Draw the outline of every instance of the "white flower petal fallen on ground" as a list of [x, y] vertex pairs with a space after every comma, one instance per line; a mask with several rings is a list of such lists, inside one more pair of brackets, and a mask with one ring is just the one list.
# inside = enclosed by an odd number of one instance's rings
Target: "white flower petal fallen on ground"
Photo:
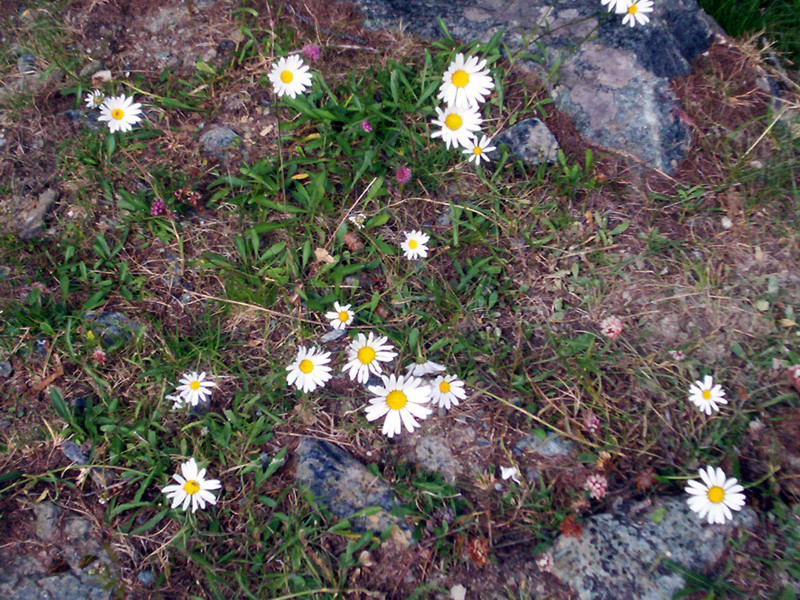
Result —
[[361, 333], [351, 343], [348, 349], [348, 361], [342, 370], [348, 374], [352, 380], [357, 380], [360, 384], [365, 384], [369, 378], [370, 373], [380, 375], [382, 371], [381, 362], [390, 362], [398, 355], [393, 350], [393, 346], [387, 343], [388, 339], [386, 336], [375, 336], [371, 331], [368, 337]]
[[188, 460], [181, 465], [181, 475], [176, 473], [172, 477], [179, 483], [165, 486], [162, 490], [172, 502], [171, 508], [175, 508], [182, 504], [182, 510], [186, 511], [191, 503], [193, 514], [198, 508], [205, 509], [207, 503], [216, 505], [217, 497], [210, 491], [221, 488], [221, 481], [213, 479], [205, 479], [206, 471], [205, 467], [198, 471], [198, 467], [194, 458]]
[[427, 258], [428, 248], [427, 243], [430, 238], [428, 235], [420, 231], [404, 232], [405, 238], [400, 245], [407, 259], [412, 260], [419, 258]]
[[338, 302], [334, 302], [334, 310], [326, 313], [325, 318], [329, 320], [331, 325], [335, 329], [344, 329], [352, 323], [354, 318], [355, 313], [351, 309], [351, 304], [342, 305]]
[[422, 377], [428, 375], [442, 372], [446, 370], [444, 366], [433, 361], [427, 361], [420, 363], [415, 362], [406, 367], [406, 374], [417, 377]]
[[312, 79], [309, 68], [297, 54], [293, 54], [288, 57], [281, 57], [278, 61], [274, 63], [268, 78], [272, 82], [275, 93], [279, 97], [286, 95], [293, 99], [299, 94], [303, 94], [311, 85]]
[[106, 98], [100, 107], [101, 114], [98, 118], [99, 121], [107, 121], [111, 133], [118, 131], [126, 132], [131, 130], [132, 126], [140, 122], [141, 104], [133, 102], [133, 97], [129, 97], [124, 95]]
[[501, 479], [506, 480], [511, 479], [518, 484], [521, 483], [518, 477], [519, 472], [517, 468], [512, 466], [510, 467], [505, 467], [501, 466]]
[[706, 518], [709, 524], [722, 524], [733, 518], [732, 511], [739, 511], [745, 504], [744, 488], [739, 485], [736, 478], [726, 478], [725, 473], [719, 468], [708, 466], [706, 470], [700, 469], [699, 474], [703, 483], [693, 480], [689, 481], [685, 490], [690, 496], [687, 501], [690, 508], [702, 518]]
[[176, 390], [186, 404], [196, 406], [199, 402], [208, 400], [212, 393], [212, 388], [218, 384], [206, 378], [206, 373], [191, 372], [183, 375]]
[[486, 66], [487, 60], [472, 56], [465, 59], [463, 53], [458, 53], [443, 75], [438, 97], [449, 105], [464, 107], [479, 106], [494, 87], [494, 83]]
[[466, 594], [467, 590], [464, 586], [460, 584], [456, 584], [451, 588], [450, 592], [450, 596], [451, 600], [466, 600]]
[[441, 137], [447, 148], [456, 147], [470, 148], [472, 140], [480, 129], [482, 119], [479, 114], [477, 108], [471, 107], [464, 108], [448, 105], [443, 109], [436, 107], [437, 119], [433, 119], [433, 124], [441, 128], [430, 135], [434, 138]]
[[721, 385], [714, 385], [712, 377], [707, 375], [702, 381], [696, 381], [689, 387], [689, 400], [698, 407], [698, 409], [710, 416], [714, 411], [719, 411], [719, 405], [729, 402], [724, 397], [725, 393]]
[[324, 387], [325, 383], [331, 378], [331, 367], [327, 366], [330, 361], [331, 353], [319, 351], [312, 348], [300, 347], [294, 361], [286, 368], [288, 372], [287, 383], [296, 387], [305, 393], [311, 392], [318, 388]]
[[417, 419], [424, 419], [431, 415], [431, 409], [423, 405], [430, 401], [430, 388], [419, 379], [414, 377], [401, 376], [397, 377], [393, 374], [387, 377], [382, 375], [383, 386], [369, 386], [369, 391], [376, 396], [370, 400], [370, 404], [366, 409], [366, 417], [369, 422], [385, 417], [382, 433], [390, 438], [401, 433], [403, 424], [411, 434], [419, 425]]

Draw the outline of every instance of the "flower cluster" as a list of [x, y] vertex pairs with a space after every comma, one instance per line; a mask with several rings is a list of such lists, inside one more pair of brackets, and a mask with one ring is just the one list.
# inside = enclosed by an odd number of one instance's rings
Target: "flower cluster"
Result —
[[[410, 433], [419, 427], [419, 421], [433, 414], [427, 403], [448, 410], [466, 398], [464, 383], [455, 375], [445, 373], [446, 367], [432, 361], [410, 364], [404, 374], [384, 373], [384, 368], [399, 355], [386, 337], [369, 332], [367, 336], [360, 332], [351, 341], [346, 350], [346, 358], [341, 371], [352, 380], [366, 386], [372, 396], [366, 409], [366, 420], [372, 421], [384, 418], [382, 433], [391, 438], [401, 433], [403, 424]], [[293, 385], [305, 394], [323, 387], [333, 376], [331, 366], [332, 352], [301, 346], [293, 361], [286, 367], [288, 385]], [[335, 302], [333, 311], [327, 312], [325, 316], [335, 329], [344, 329], [352, 322], [354, 315], [350, 305], [345, 305]], [[368, 385], [370, 377], [378, 377], [381, 381], [380, 385]], [[437, 375], [432, 381], [425, 381], [425, 376]]]
[[481, 105], [494, 87], [494, 83], [486, 66], [487, 60], [472, 56], [465, 58], [464, 53], [458, 53], [443, 75], [438, 96], [445, 103], [444, 108], [436, 107], [437, 118], [433, 120], [433, 124], [440, 129], [431, 134], [432, 138], [440, 137], [445, 143], [447, 148], [461, 147], [464, 154], [469, 156], [468, 160], [480, 164], [481, 160], [489, 161], [488, 153], [496, 149], [491, 143], [491, 139], [479, 132], [483, 121], [479, 111]]

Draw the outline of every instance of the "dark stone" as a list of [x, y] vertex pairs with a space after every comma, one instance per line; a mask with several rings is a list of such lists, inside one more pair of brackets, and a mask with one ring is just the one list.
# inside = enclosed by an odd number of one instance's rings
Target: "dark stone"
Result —
[[39, 195], [37, 206], [23, 216], [21, 223], [18, 224], [18, 233], [20, 238], [24, 240], [28, 240], [36, 238], [40, 236], [44, 227], [44, 220], [46, 215], [51, 209], [59, 197], [59, 192], [53, 188], [48, 188]]
[[19, 56], [17, 63], [17, 67], [20, 74], [25, 75], [36, 74], [38, 71], [37, 61], [35, 56], [29, 53], [26, 53]]
[[143, 326], [136, 321], [128, 317], [124, 313], [111, 311], [88, 311], [85, 316], [86, 323], [100, 338], [104, 348], [111, 348], [128, 342], [134, 334], [138, 334], [142, 330]]
[[225, 149], [233, 145], [235, 141], [240, 139], [239, 135], [229, 128], [217, 125], [210, 125], [200, 134], [199, 139], [203, 152], [210, 157], [224, 162], [227, 159], [228, 155]]
[[79, 465], [83, 465], [89, 462], [88, 456], [83, 451], [80, 446], [71, 440], [65, 440], [60, 446], [61, 453], [71, 461]]
[[734, 520], [723, 525], [711, 525], [690, 510], [684, 498], [662, 497], [646, 503], [627, 502], [612, 512], [592, 516], [583, 523], [583, 531], [580, 538], [560, 536], [551, 550], [554, 560], [553, 574], [573, 587], [581, 600], [617, 600], [621, 598], [634, 598], [644, 600], [671, 600], [674, 594], [684, 588], [686, 582], [683, 574], [666, 566], [669, 559], [690, 570], [702, 572], [719, 560], [725, 550], [727, 539], [737, 527], [753, 528], [757, 523], [756, 514], [749, 506], [734, 514]]
[[[392, 488], [339, 447], [328, 442], [305, 437], [300, 440], [297, 450], [296, 477], [299, 484], [309, 489], [315, 500], [326, 507], [336, 517], [350, 519], [353, 529], [361, 532], [369, 530], [379, 534], [391, 526], [393, 541], [407, 547], [411, 542], [411, 530], [405, 522], [388, 512], [399, 506], [400, 502]], [[368, 507], [381, 507], [377, 513], [365, 517], [351, 518], [355, 513]]]
[[151, 569], [144, 569], [137, 574], [137, 578], [141, 584], [147, 587], [152, 587], [155, 581], [153, 573]]
[[532, 166], [543, 162], [551, 164], [556, 162], [559, 146], [557, 140], [544, 123], [536, 118], [524, 120], [497, 135], [493, 141], [497, 144], [505, 144], [508, 148], [510, 153], [527, 165]]
[[236, 44], [233, 40], [225, 39], [220, 41], [217, 47], [217, 51], [221, 54], [231, 51], [235, 48]]
[[13, 373], [13, 367], [10, 361], [0, 361], [0, 378], [9, 378]]
[[709, 47], [722, 30], [693, 0], [655, 1], [648, 25], [631, 27], [622, 25], [620, 15], [608, 14], [597, 0], [519, 0], [509, 3], [498, 0], [451, 0], [447, 2], [432, 0], [354, 0], [364, 13], [367, 25], [374, 28], [398, 26], [423, 37], [437, 39], [442, 36], [436, 18], [441, 17], [453, 38], [465, 41], [486, 40], [499, 30], [503, 32], [501, 40], [510, 53], [533, 55], [535, 59], [520, 59], [516, 63], [533, 72], [546, 86], [558, 109], [570, 116], [578, 130], [591, 141], [667, 172], [673, 172], [690, 147], [690, 129], [677, 117], [679, 105], [669, 86], [669, 79], [690, 73], [692, 61]]
[[100, 112], [97, 110], [75, 109], [71, 110], [65, 111], [65, 116], [72, 122], [85, 125], [90, 130], [101, 130], [106, 125], [99, 121]]
[[528, 451], [533, 452], [541, 456], [549, 458], [568, 455], [575, 445], [572, 441], [563, 439], [551, 432], [544, 438], [539, 437], [536, 433], [532, 433], [519, 440], [515, 446], [515, 451], [520, 453]]

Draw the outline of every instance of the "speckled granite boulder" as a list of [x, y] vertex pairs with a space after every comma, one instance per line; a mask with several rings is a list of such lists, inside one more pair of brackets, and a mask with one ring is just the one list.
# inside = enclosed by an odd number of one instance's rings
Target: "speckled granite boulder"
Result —
[[580, 538], [560, 536], [552, 550], [554, 565], [553, 574], [574, 588], [580, 600], [671, 600], [675, 592], [683, 589], [685, 581], [682, 575], [666, 566], [665, 561], [672, 560], [691, 570], [702, 572], [721, 557], [729, 537], [736, 527], [753, 528], [758, 520], [753, 510], [747, 507], [735, 514], [734, 520], [724, 525], [709, 525], [689, 509], [684, 498], [676, 497], [655, 498], [653, 505], [643, 508], [629, 502], [613, 512], [593, 516], [583, 523], [583, 532]]
[[[411, 544], [411, 529], [406, 523], [388, 512], [401, 504], [391, 487], [339, 447], [331, 443], [311, 438], [302, 438], [297, 449], [296, 477], [299, 484], [309, 489], [315, 500], [323, 505], [335, 516], [349, 519], [355, 531], [373, 530], [377, 535], [392, 526], [391, 539], [404, 548]], [[352, 518], [355, 513], [369, 507], [379, 507], [380, 511], [364, 517]]]
[[495, 144], [506, 144], [510, 152], [524, 163], [531, 166], [543, 163], [551, 164], [556, 162], [559, 145], [553, 134], [541, 120], [533, 118], [524, 120], [505, 130], [494, 138]]
[[535, 73], [546, 85], [558, 108], [570, 116], [581, 133], [594, 142], [668, 172], [673, 171], [690, 146], [690, 130], [678, 117], [678, 103], [669, 86], [669, 79], [690, 73], [692, 61], [709, 47], [715, 36], [723, 31], [699, 6], [695, 0], [673, 0], [655, 3], [650, 24], [632, 28], [622, 25], [620, 16], [606, 13], [598, 0], [452, 0], [441, 2], [437, 0], [354, 0], [364, 13], [367, 25], [378, 29], [401, 24], [407, 30], [427, 38], [441, 38], [436, 18], [441, 16], [454, 38], [466, 41], [487, 40], [499, 30], [510, 52], [536, 55], [537, 59], [516, 61]]

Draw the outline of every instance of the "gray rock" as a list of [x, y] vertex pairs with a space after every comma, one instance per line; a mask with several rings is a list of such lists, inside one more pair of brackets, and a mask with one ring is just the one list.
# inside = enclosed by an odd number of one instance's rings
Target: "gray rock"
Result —
[[10, 361], [0, 361], [0, 378], [9, 378], [13, 373], [13, 367]]
[[217, 125], [213, 125], [204, 129], [203, 133], [198, 137], [204, 153], [211, 157], [220, 160], [224, 160], [228, 157], [224, 149], [231, 146], [235, 140], [240, 139], [237, 133], [226, 127]]
[[153, 573], [151, 569], [144, 569], [137, 574], [137, 578], [141, 584], [147, 587], [151, 587], [154, 583], [155, 579]]
[[81, 69], [78, 75], [82, 78], [92, 77], [96, 72], [102, 69], [102, 62], [99, 60], [93, 60]]
[[97, 110], [74, 109], [65, 111], [65, 116], [71, 121], [76, 123], [85, 125], [90, 130], [101, 130], [105, 125], [99, 121], [100, 112]]
[[17, 63], [17, 67], [20, 74], [25, 75], [34, 74], [38, 72], [37, 60], [35, 56], [29, 53], [25, 53], [18, 57]]
[[143, 328], [142, 324], [128, 317], [124, 313], [111, 311], [87, 311], [85, 318], [87, 324], [101, 340], [104, 348], [109, 348], [127, 343], [134, 334], [138, 334]]
[[566, 456], [574, 448], [575, 444], [569, 440], [565, 440], [552, 433], [547, 434], [546, 438], [541, 438], [536, 433], [532, 433], [519, 440], [515, 446], [515, 451], [522, 452], [530, 451], [545, 457]]
[[552, 551], [554, 562], [553, 574], [573, 587], [581, 600], [617, 600], [621, 598], [635, 600], [671, 600], [675, 592], [684, 588], [684, 576], [667, 566], [668, 561], [674, 561], [688, 569], [701, 572], [715, 563], [723, 554], [727, 539], [735, 528], [741, 527], [752, 528], [758, 521], [753, 509], [746, 507], [735, 515], [732, 521], [723, 525], [709, 525], [690, 510], [683, 498], [664, 497], [655, 499], [653, 505], [642, 511], [636, 503], [626, 503], [613, 512], [592, 516], [583, 523], [583, 534], [578, 538], [561, 536], [554, 545]]
[[398, 26], [423, 37], [436, 39], [441, 37], [436, 17], [442, 18], [454, 38], [465, 41], [486, 40], [499, 31], [509, 52], [531, 55], [536, 59], [519, 59], [517, 63], [535, 74], [546, 86], [558, 109], [569, 115], [581, 133], [594, 142], [668, 172], [674, 170], [689, 148], [691, 131], [677, 116], [678, 103], [669, 86], [669, 79], [690, 73], [692, 61], [708, 48], [721, 29], [698, 5], [696, 0], [675, 0], [655, 3], [650, 23], [632, 28], [622, 25], [620, 16], [606, 13], [598, 0], [519, 0], [510, 3], [499, 0], [406, 0], [355, 0], [366, 16], [366, 25], [376, 28]]
[[34, 505], [33, 509], [36, 517], [35, 531], [37, 538], [42, 541], [49, 541], [55, 536], [58, 530], [57, 523], [58, 519], [62, 512], [61, 508], [48, 500]]
[[[401, 504], [390, 486], [336, 445], [304, 436], [297, 447], [296, 477], [299, 484], [309, 489], [315, 500], [326, 507], [332, 514], [340, 518], [348, 518], [356, 531], [372, 531], [379, 534], [387, 528], [392, 527], [391, 539], [403, 547], [411, 545], [411, 530], [405, 522], [388, 512]], [[352, 518], [353, 514], [368, 507], [379, 507], [379, 511], [369, 516]]]
[[426, 469], [440, 474], [444, 479], [450, 483], [454, 483], [461, 470], [461, 466], [444, 440], [437, 436], [427, 436], [422, 438], [414, 445], [414, 451], [413, 462]]
[[499, 144], [506, 144], [510, 152], [528, 166], [533, 166], [543, 162], [551, 164], [556, 162], [559, 145], [553, 134], [542, 121], [536, 118], [524, 120], [497, 135], [494, 141]]
[[323, 334], [320, 338], [320, 343], [328, 343], [339, 340], [346, 335], [346, 331], [343, 329], [334, 329], [327, 333]]
[[66, 440], [59, 447], [62, 453], [71, 461], [79, 465], [86, 465], [89, 461], [88, 456], [83, 451], [80, 446], [71, 440]]
[[36, 207], [24, 215], [21, 221], [18, 225], [18, 233], [20, 238], [24, 240], [29, 240], [37, 237], [42, 233], [44, 226], [44, 220], [46, 215], [51, 209], [59, 197], [59, 192], [53, 188], [49, 188], [40, 194]]

